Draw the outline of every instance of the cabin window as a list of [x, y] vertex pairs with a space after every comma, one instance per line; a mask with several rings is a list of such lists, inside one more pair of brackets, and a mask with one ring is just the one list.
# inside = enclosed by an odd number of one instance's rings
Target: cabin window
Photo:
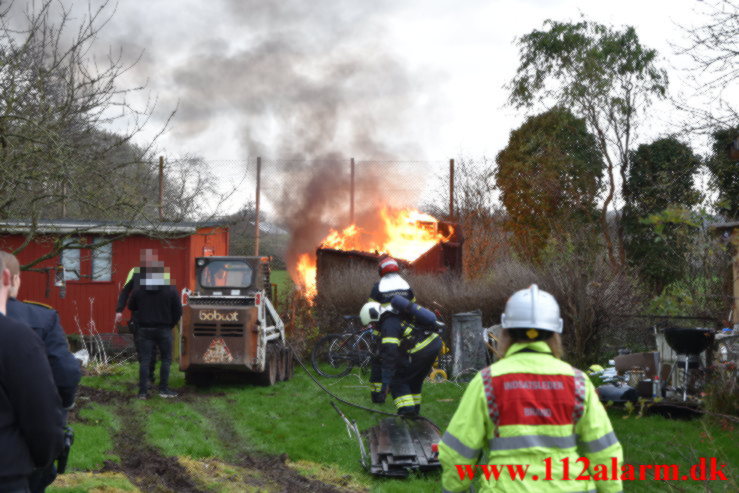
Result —
[[253, 270], [249, 264], [243, 261], [236, 260], [230, 261], [217, 260], [208, 262], [202, 271], [200, 277], [200, 284], [205, 288], [218, 288], [222, 287], [235, 288], [245, 288], [250, 287], [253, 283]]
[[71, 243], [61, 253], [61, 261], [64, 271], [64, 281], [79, 281], [110, 282], [112, 278], [112, 243], [107, 243], [107, 238], [90, 238]]
[[[92, 280], [104, 282], [111, 281], [112, 269], [112, 243], [108, 243], [103, 245], [92, 245], [95, 247], [92, 251]], [[107, 240], [100, 238], [96, 238], [92, 243], [102, 243]]]
[[81, 275], [80, 250], [79, 248], [67, 248], [62, 250], [61, 257], [61, 261], [64, 271], [64, 281], [70, 281], [79, 280]]

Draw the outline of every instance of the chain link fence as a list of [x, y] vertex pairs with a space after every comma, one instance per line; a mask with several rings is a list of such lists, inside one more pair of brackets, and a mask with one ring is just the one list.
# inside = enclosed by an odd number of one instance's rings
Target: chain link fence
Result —
[[[550, 176], [518, 176], [519, 190], [500, 182], [496, 160], [485, 158], [448, 160], [402, 161], [355, 159], [281, 160], [262, 158], [260, 165], [261, 250], [289, 262], [288, 251], [299, 235], [308, 239], [297, 247], [304, 252], [314, 251], [330, 228], [340, 229], [351, 223], [353, 202], [354, 221], [361, 222], [363, 211], [375, 211], [382, 206], [418, 208], [440, 219], [458, 221], [464, 234], [464, 271], [467, 278], [488, 278], [501, 269], [519, 269], [509, 264], [522, 264], [528, 273], [553, 279], [552, 289], [567, 297], [574, 287], [556, 283], [552, 269], [541, 269], [541, 262], [553, 262], [560, 274], [582, 271], [588, 280], [577, 295], [580, 310], [586, 310], [587, 290], [615, 290], [602, 296], [604, 314], [613, 299], [628, 299], [629, 303], [618, 302], [619, 314], [612, 309], [598, 323], [604, 326], [604, 348], [634, 343], [642, 349], [652, 337], [655, 320], [634, 315], [691, 316], [708, 317], [720, 325], [728, 318], [733, 299], [731, 295], [731, 260], [725, 237], [713, 230], [711, 225], [722, 220], [715, 207], [717, 195], [711, 175], [703, 164], [681, 171], [676, 168], [648, 174], [640, 185], [626, 172], [627, 187], [617, 171], [611, 198], [607, 174], [599, 176], [597, 190], [590, 198], [588, 214], [582, 214], [581, 204], [559, 196], [569, 183]], [[611, 270], [593, 267], [590, 257], [609, 262], [604, 229], [613, 243], [614, 260], [622, 265], [610, 279], [603, 278]], [[257, 159], [248, 160], [245, 196], [255, 203]], [[543, 255], [536, 259], [529, 258], [523, 240], [539, 245]], [[515, 200], [523, 201], [530, 216], [513, 216]], [[251, 222], [252, 233], [245, 235], [253, 240], [255, 224]], [[602, 209], [607, 197], [610, 203], [606, 213]], [[538, 211], [534, 208], [542, 202], [547, 208]], [[602, 278], [590, 277], [585, 271], [596, 274]]]
[[[61, 219], [88, 219], [124, 222], [141, 221], [225, 220], [230, 222], [233, 254], [254, 254], [256, 244], [257, 173], [259, 169], [259, 209], [260, 253], [274, 256], [278, 267], [289, 267], [291, 252], [313, 252], [331, 228], [340, 229], [375, 212], [382, 206], [419, 209], [440, 219], [458, 221], [464, 234], [464, 272], [468, 279], [493, 275], [502, 259], [540, 262], [555, 254], [585, 248], [607, 258], [606, 233], [613, 243], [614, 258], [637, 279], [642, 303], [639, 309], [671, 315], [695, 315], [727, 318], [731, 303], [731, 262], [725, 237], [711, 229], [712, 224], [726, 219], [716, 213], [719, 194], [714, 177], [703, 162], [691, 167], [673, 166], [639, 176], [631, 169], [614, 173], [613, 196], [609, 198], [608, 174], [600, 174], [586, 214], [577, 208], [583, 204], [562, 195], [579, 192], [571, 183], [582, 177], [547, 174], [545, 169], [519, 170], [512, 180], [502, 180], [499, 165], [492, 159], [389, 160], [357, 158], [289, 159], [257, 158], [214, 161], [206, 158], [164, 158], [160, 160], [78, 169], [51, 166], [40, 172], [3, 176], [3, 220]], [[531, 245], [543, 253], [541, 258], [530, 258]], [[602, 211], [605, 200], [611, 201], [607, 213]]]

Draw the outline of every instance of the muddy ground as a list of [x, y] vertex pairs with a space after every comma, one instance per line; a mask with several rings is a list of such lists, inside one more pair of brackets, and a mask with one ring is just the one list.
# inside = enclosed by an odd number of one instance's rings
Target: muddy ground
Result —
[[237, 465], [261, 471], [267, 478], [283, 487], [285, 491], [305, 491], [331, 493], [341, 491], [330, 485], [306, 478], [286, 465], [288, 458], [287, 454], [276, 456], [264, 454], [256, 454], [248, 450], [248, 444], [240, 441], [234, 442], [233, 437], [238, 436], [237, 432], [228, 416], [209, 406], [201, 400], [193, 404], [193, 408], [212, 422], [218, 432], [218, 438], [222, 445], [229, 447], [235, 452]]
[[[165, 456], [155, 447], [147, 443], [145, 432], [145, 415], [133, 406], [135, 395], [133, 387], [129, 393], [81, 386], [77, 400], [78, 406], [70, 412], [69, 422], [85, 422], [79, 415], [79, 411], [91, 402], [112, 406], [120, 422], [120, 429], [114, 436], [114, 454], [120, 458], [120, 463], [106, 462], [103, 471], [124, 473], [131, 483], [144, 492], [158, 492], [197, 493], [210, 491], [199, 476], [182, 464], [178, 458]], [[232, 422], [226, 416], [209, 406], [204, 398], [225, 395], [196, 393], [186, 387], [179, 398], [185, 401], [214, 424], [213, 429], [218, 430], [218, 439], [226, 449], [231, 452], [232, 459], [226, 463], [243, 472], [238, 481], [247, 488], [262, 491], [307, 491], [323, 493], [334, 493], [344, 491], [332, 485], [303, 476], [287, 465], [288, 455], [277, 456], [253, 452], [246, 443], [232, 440], [237, 434]]]

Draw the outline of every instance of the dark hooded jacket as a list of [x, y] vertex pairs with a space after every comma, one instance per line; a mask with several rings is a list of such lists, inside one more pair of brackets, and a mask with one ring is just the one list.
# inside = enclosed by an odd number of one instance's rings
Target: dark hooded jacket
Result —
[[58, 313], [54, 310], [30, 303], [25, 303], [9, 297], [7, 305], [7, 316], [31, 327], [41, 339], [44, 344], [47, 356], [58, 391], [62, 401], [62, 405], [66, 408], [71, 406], [74, 402], [76, 390], [81, 378], [80, 362], [76, 359], [70, 351], [65, 333], [60, 324]]
[[63, 411], [42, 341], [29, 327], [0, 314], [0, 491], [8, 481], [17, 480], [28, 476], [34, 468], [45, 467], [60, 454], [63, 446]]
[[182, 307], [179, 295], [175, 287], [163, 284], [160, 280], [150, 280], [143, 278], [139, 286], [135, 287], [131, 294], [128, 304], [129, 309], [136, 314], [136, 319], [141, 328], [155, 328], [170, 329], [176, 325], [182, 314]]

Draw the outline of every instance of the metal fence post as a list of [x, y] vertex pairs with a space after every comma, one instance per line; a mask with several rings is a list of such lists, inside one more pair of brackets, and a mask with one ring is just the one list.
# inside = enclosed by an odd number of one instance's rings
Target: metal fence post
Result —
[[159, 205], [158, 203], [159, 220], [162, 221], [164, 217], [163, 209], [164, 181], [164, 160], [163, 156], [159, 156]]
[[350, 160], [350, 212], [349, 223], [354, 225], [355, 209], [355, 161], [353, 157]]
[[454, 159], [450, 159], [449, 164], [449, 213], [450, 219], [454, 217], [454, 177], [455, 163]]
[[256, 178], [256, 187], [255, 210], [255, 256], [259, 256], [260, 228], [260, 190], [261, 182], [260, 184], [261, 174], [261, 157], [257, 157]]

